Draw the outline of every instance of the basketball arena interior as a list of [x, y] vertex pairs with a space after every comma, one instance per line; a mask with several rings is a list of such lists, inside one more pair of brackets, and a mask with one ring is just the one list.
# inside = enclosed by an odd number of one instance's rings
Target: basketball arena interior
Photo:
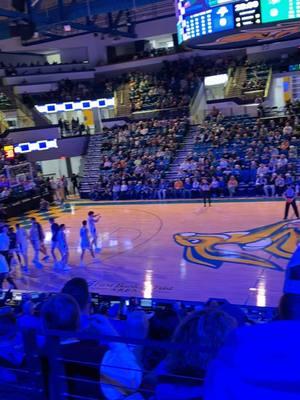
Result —
[[300, 183], [300, 0], [61, 0], [0, 0], [0, 400], [300, 400], [299, 360], [300, 314], [300, 223], [298, 205]]

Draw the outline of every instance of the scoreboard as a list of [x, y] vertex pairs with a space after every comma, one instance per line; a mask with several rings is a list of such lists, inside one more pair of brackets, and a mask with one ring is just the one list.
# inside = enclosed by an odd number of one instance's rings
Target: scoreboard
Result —
[[[299, 37], [300, 33], [300, 0], [176, 0], [177, 29], [179, 43], [186, 43], [198, 47], [207, 47], [207, 44], [227, 44], [227, 47], [235, 47], [242, 43], [253, 44], [269, 42], [290, 38]], [[252, 40], [255, 43], [248, 43]]]
[[262, 18], [262, 22], [266, 23], [270, 22], [291, 20], [293, 19], [300, 18], [300, 0], [272, 0], [264, 1], [266, 0], [261, 0]]

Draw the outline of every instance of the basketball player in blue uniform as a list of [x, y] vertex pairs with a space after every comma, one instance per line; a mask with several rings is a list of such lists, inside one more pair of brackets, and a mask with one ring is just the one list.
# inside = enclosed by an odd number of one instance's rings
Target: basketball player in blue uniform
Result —
[[65, 224], [61, 224], [57, 232], [57, 247], [61, 255], [61, 259], [60, 263], [62, 267], [63, 270], [65, 271], [70, 269], [70, 266], [68, 265], [69, 255], [69, 249], [65, 232]]
[[91, 255], [93, 258], [95, 257], [93, 249], [91, 245], [90, 239], [89, 236], [89, 231], [87, 226], [87, 222], [85, 219], [82, 223], [82, 226], [80, 230], [80, 244], [81, 250], [80, 265], [83, 266], [84, 266], [84, 255], [86, 251], [86, 250], [90, 251]]
[[20, 225], [21, 224], [16, 224], [16, 234], [17, 246], [19, 254], [23, 257], [24, 264], [23, 268], [25, 272], [28, 271], [28, 234], [25, 228]]
[[99, 214], [95, 214], [93, 211], [89, 211], [88, 214], [88, 222], [89, 230], [91, 238], [91, 247], [95, 249], [95, 252], [100, 252], [100, 248], [97, 247], [98, 236], [97, 235], [96, 223], [100, 220], [101, 216]]

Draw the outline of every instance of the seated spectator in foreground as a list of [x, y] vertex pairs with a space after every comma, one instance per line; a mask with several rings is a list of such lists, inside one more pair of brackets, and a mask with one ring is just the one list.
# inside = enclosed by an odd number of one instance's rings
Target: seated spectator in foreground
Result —
[[[41, 321], [39, 317], [35, 315], [35, 310], [34, 305], [31, 300], [29, 295], [27, 299], [27, 301], [26, 299], [22, 305], [22, 314], [18, 317], [17, 322], [19, 329], [23, 330], [24, 329], [31, 329], [40, 330], [41, 328]], [[26, 298], [25, 294], [23, 294], [22, 300]]]
[[[42, 322], [46, 330], [58, 330], [62, 331], [73, 332], [72, 336], [69, 340], [61, 339], [58, 350], [60, 355], [67, 360], [60, 365], [61, 373], [66, 373], [66, 390], [73, 395], [96, 398], [117, 399], [123, 399], [136, 392], [141, 382], [142, 377], [142, 373], [133, 355], [129, 350], [126, 345], [118, 343], [99, 343], [99, 340], [88, 340], [76, 339], [76, 333], [80, 328], [80, 309], [78, 304], [72, 296], [65, 294], [59, 294], [50, 298], [44, 305], [42, 311]], [[95, 315], [91, 321], [91, 330], [100, 335], [107, 335], [114, 336], [116, 333], [106, 318], [101, 315]], [[52, 350], [48, 343], [44, 350], [44, 361], [49, 379], [49, 390], [55, 390], [51, 384], [52, 373], [59, 371], [51, 371], [51, 356]], [[79, 381], [75, 379], [81, 379], [89, 381], [87, 382]]]
[[[166, 342], [170, 341], [175, 330], [179, 324], [180, 320], [178, 315], [176, 311], [172, 309], [158, 309], [149, 321], [148, 339], [152, 340], [156, 340], [162, 342]], [[157, 366], [167, 355], [167, 350], [161, 347], [155, 347], [152, 345], [144, 347], [143, 356], [143, 363], [145, 370], [151, 370], [157, 367]]]
[[40, 202], [40, 211], [49, 211], [50, 204], [46, 199], [42, 198]]
[[[169, 354], [157, 369], [159, 383], [156, 388], [156, 395], [155, 399], [160, 400], [166, 399], [179, 400], [197, 399], [202, 397], [203, 391], [202, 384], [210, 361], [216, 356], [218, 351], [237, 324], [236, 320], [216, 307], [209, 307], [199, 312], [195, 312], [185, 318], [178, 327], [173, 337], [173, 343], [178, 344], [178, 348], [170, 350]], [[168, 374], [178, 375], [176, 379], [168, 377]], [[194, 382], [192, 379], [184, 379], [184, 377], [194, 378]]]
[[299, 338], [300, 332], [300, 295], [285, 294], [281, 300], [279, 311], [280, 321], [273, 322], [240, 328], [234, 332], [216, 358], [210, 365], [206, 379], [204, 400], [251, 400], [255, 399], [262, 400], [266, 399], [279, 400], [299, 400], [300, 391], [299, 368], [298, 364], [300, 356]]
[[30, 191], [34, 191], [34, 190], [36, 187], [36, 185], [34, 181], [29, 179], [27, 180], [23, 183], [23, 186], [24, 190], [29, 192]]
[[0, 398], [4, 400], [29, 399], [30, 397], [26, 397], [23, 391], [10, 385], [16, 384], [21, 385], [22, 383], [20, 380], [23, 374], [18, 374], [17, 369], [22, 368], [25, 362], [25, 354], [23, 348], [23, 344], [21, 336], [18, 331], [16, 317], [8, 307], [7, 310], [3, 309], [1, 310], [0, 319]]
[[4, 188], [0, 193], [0, 199], [5, 199], [9, 197], [11, 193], [11, 190], [8, 188]]
[[296, 293], [286, 293], [281, 297], [278, 310], [279, 318], [281, 320], [287, 320], [300, 321], [300, 294]]

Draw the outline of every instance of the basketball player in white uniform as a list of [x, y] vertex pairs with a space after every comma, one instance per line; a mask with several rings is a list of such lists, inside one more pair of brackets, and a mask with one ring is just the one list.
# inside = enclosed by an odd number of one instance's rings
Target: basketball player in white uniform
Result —
[[97, 247], [98, 236], [97, 235], [96, 223], [98, 222], [101, 217], [99, 214], [95, 214], [93, 211], [89, 211], [88, 214], [88, 222], [89, 230], [91, 238], [91, 245], [92, 249], [93, 247], [95, 248], [95, 252], [99, 252], [100, 250], [101, 249]]
[[28, 270], [28, 234], [25, 228], [21, 227], [20, 224], [16, 224], [16, 230], [17, 248], [19, 253], [22, 257], [24, 262], [23, 270], [26, 271]]
[[87, 221], [85, 220], [83, 221], [82, 222], [82, 226], [80, 230], [80, 244], [81, 250], [80, 265], [83, 266], [84, 266], [84, 257], [86, 250], [90, 251], [91, 255], [93, 258], [95, 257], [93, 249], [91, 245], [90, 239], [89, 236], [89, 231], [87, 225]]
[[41, 240], [40, 231], [36, 221], [33, 217], [32, 219], [32, 223], [29, 234], [30, 241], [32, 245], [34, 251], [34, 255], [33, 262], [38, 268], [41, 268], [42, 266], [39, 259], [39, 254], [41, 250]]
[[59, 227], [57, 234], [57, 242], [58, 242], [57, 246], [60, 252], [62, 257], [60, 262], [63, 268], [63, 270], [69, 270], [70, 268], [68, 264], [69, 254], [69, 250], [66, 237], [65, 230], [65, 224], [61, 224]]

